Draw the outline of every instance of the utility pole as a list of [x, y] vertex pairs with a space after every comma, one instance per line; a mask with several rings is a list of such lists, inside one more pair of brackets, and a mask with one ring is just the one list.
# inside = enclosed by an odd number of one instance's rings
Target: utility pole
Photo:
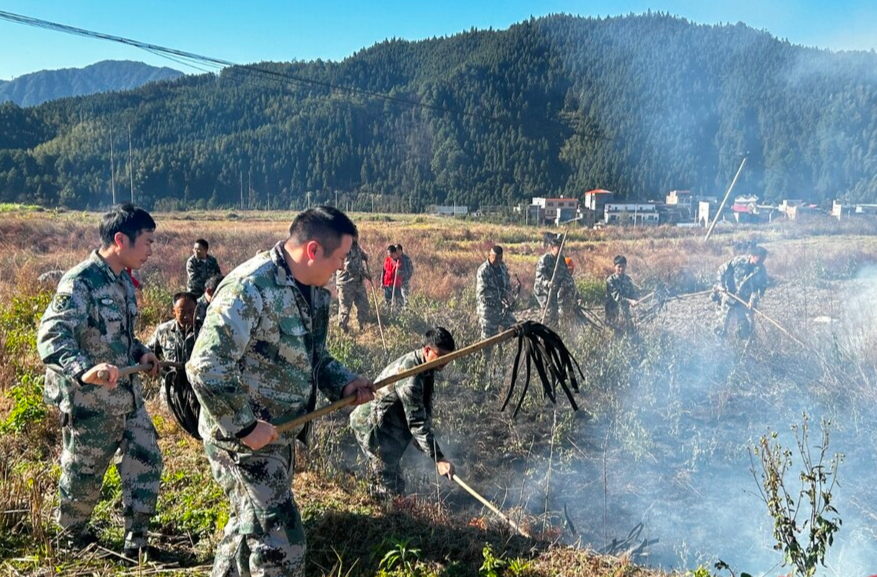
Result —
[[268, 181], [268, 177], [266, 174], [265, 179], [265, 186], [267, 197], [267, 210], [271, 211], [270, 196], [270, 189]]
[[130, 186], [131, 203], [134, 204], [133, 170], [132, 155], [131, 132], [131, 126], [129, 122], [128, 127], [128, 147], [129, 151], [128, 158], [128, 170], [129, 174]]
[[735, 185], [745, 163], [748, 157], [744, 156], [736, 174], [720, 205], [712, 222], [709, 227], [704, 240], [708, 241], [727, 201]]
[[110, 141], [111, 149], [111, 182], [112, 204], [114, 207], [116, 204], [115, 175], [114, 174], [114, 129], [111, 125], [111, 137]]

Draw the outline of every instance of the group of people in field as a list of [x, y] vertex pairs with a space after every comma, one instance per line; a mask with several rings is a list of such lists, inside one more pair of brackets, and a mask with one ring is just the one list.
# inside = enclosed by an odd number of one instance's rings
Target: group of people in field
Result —
[[[746, 255], [735, 257], [723, 264], [719, 270], [711, 297], [717, 303], [718, 321], [714, 329], [716, 336], [723, 337], [733, 328], [738, 338], [748, 338], [753, 332], [752, 312], [767, 288], [768, 278], [763, 264], [768, 252], [763, 247], [751, 245]], [[576, 317], [575, 308], [580, 305], [580, 299], [573, 276], [574, 264], [570, 258], [562, 256], [563, 235], [545, 234], [547, 250], [537, 261], [533, 293], [539, 305], [542, 320], [548, 325], [557, 327], [560, 322], [572, 322]], [[516, 324], [514, 311], [520, 285], [513, 289], [502, 246], [490, 248], [486, 261], [479, 266], [476, 275], [476, 299], [482, 339], [490, 337]], [[604, 323], [618, 336], [630, 335], [635, 329], [633, 311], [640, 303], [639, 292], [627, 272], [627, 257], [618, 254], [613, 260], [614, 271], [605, 280]]]
[[[125, 526], [123, 555], [134, 562], [160, 553], [148, 546], [148, 526], [155, 513], [163, 464], [155, 428], [146, 408], [140, 376], [124, 367], [146, 365], [150, 377], [165, 372], [167, 395], [182, 376], [198, 400], [197, 430], [214, 478], [230, 501], [230, 515], [214, 557], [213, 575], [301, 575], [307, 543], [291, 487], [296, 439], [306, 437], [308, 428], [281, 426], [315, 408], [318, 389], [331, 401], [354, 396], [350, 425], [367, 462], [370, 488], [379, 497], [404, 493], [404, 480], [398, 463], [410, 443], [432, 459], [439, 474], [452, 479], [456, 470], [441, 449], [431, 427], [436, 377], [443, 363], [376, 392], [373, 381], [356, 374], [332, 357], [326, 347], [331, 294], [325, 287], [334, 275], [339, 301], [338, 326], [346, 332], [352, 307], [356, 306], [360, 328], [368, 317], [368, 257], [359, 246], [357, 226], [342, 212], [326, 205], [297, 214], [285, 238], [223, 275], [205, 239], [197, 239], [187, 265], [187, 290], [173, 294], [173, 319], [158, 326], [146, 344], [137, 339], [138, 302], [131, 272], [143, 266], [152, 254], [157, 225], [148, 211], [125, 203], [104, 214], [99, 225], [100, 247], [63, 275], [39, 326], [37, 349], [47, 367], [45, 397], [61, 414], [63, 446], [56, 518], [64, 545], [77, 550], [95, 539], [88, 522], [99, 499], [104, 474], [114, 457], [121, 480]], [[514, 324], [515, 300], [501, 246], [493, 246], [476, 275], [477, 311], [485, 339]], [[570, 265], [561, 255], [562, 237], [551, 236], [547, 252], [538, 260], [534, 292], [550, 323], [557, 323], [578, 299]], [[742, 301], [752, 306], [766, 285], [763, 248], [727, 262], [720, 274], [724, 331]], [[438, 325], [425, 332], [421, 345], [387, 365], [379, 379], [437, 360], [457, 349], [454, 336]], [[607, 279], [606, 318], [622, 331], [630, 324], [630, 308], [637, 306], [636, 291], [626, 272], [626, 258], [617, 256], [614, 273]], [[414, 267], [400, 245], [388, 246], [381, 281], [386, 305], [406, 306]]]
[[[173, 295], [174, 319], [159, 326], [146, 344], [137, 339], [138, 302], [130, 271], [139, 269], [151, 256], [157, 224], [147, 211], [126, 203], [103, 215], [99, 226], [100, 246], [87, 259], [64, 274], [38, 328], [38, 352], [47, 366], [45, 399], [60, 409], [63, 441], [57, 521], [63, 546], [76, 550], [96, 540], [88, 523], [98, 500], [105, 471], [114, 457], [121, 480], [125, 524], [123, 556], [134, 562], [162, 553], [148, 546], [149, 523], [155, 513], [163, 464], [155, 429], [146, 408], [140, 376], [125, 367], [144, 365], [149, 376], [159, 376], [160, 356], [184, 372], [199, 404], [198, 429], [212, 474], [230, 501], [230, 515], [214, 559], [213, 575], [302, 575], [306, 544], [302, 523], [291, 489], [295, 440], [307, 434], [305, 427], [282, 428], [278, 425], [314, 409], [318, 389], [331, 400], [351, 396], [359, 407], [351, 417], [371, 471], [379, 486], [401, 491], [398, 459], [411, 439], [434, 459], [441, 475], [453, 476], [455, 467], [445, 459], [430, 430], [434, 376], [441, 364], [376, 395], [373, 382], [350, 371], [327, 351], [330, 293], [324, 287], [356, 254], [357, 227], [344, 213], [332, 207], [311, 208], [295, 216], [287, 237], [223, 276], [204, 239], [199, 239], [187, 264], [188, 290]], [[440, 326], [426, 332], [422, 346], [393, 362], [385, 372], [432, 361], [456, 349], [452, 335]], [[392, 261], [401, 261], [401, 246]]]

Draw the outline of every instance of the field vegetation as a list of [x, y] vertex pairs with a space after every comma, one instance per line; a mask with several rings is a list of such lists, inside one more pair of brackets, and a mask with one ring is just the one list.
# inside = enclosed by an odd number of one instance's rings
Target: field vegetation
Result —
[[[865, 223], [820, 222], [722, 230], [709, 244], [697, 231], [669, 228], [569, 232], [568, 253], [576, 263], [575, 279], [587, 306], [596, 306], [615, 254], [626, 254], [631, 275], [644, 294], [659, 288], [668, 298], [651, 320], [640, 322], [636, 338], [619, 340], [591, 328], [570, 324], [561, 330], [585, 373], [576, 414], [563, 402], [555, 407], [533, 394], [516, 420], [499, 411], [512, 358], [508, 346], [489, 367], [479, 354], [454, 363], [439, 377], [435, 424], [440, 441], [464, 479], [535, 534], [534, 540], [518, 537], [454, 485], [436, 478], [431, 464], [413, 450], [404, 459], [412, 496], [386, 504], [371, 499], [365, 491], [359, 454], [343, 413], [319, 421], [309, 447], [298, 447], [295, 492], [309, 536], [308, 575], [507, 575], [658, 576], [668, 570], [708, 577], [720, 558], [738, 574], [781, 575], [782, 554], [773, 550], [773, 521], [758, 497], [749, 451], [768, 430], [791, 448], [790, 426], [800, 422], [802, 413], [833, 419], [832, 446], [847, 455], [837, 474], [843, 489], [832, 503], [844, 521], [821, 572], [854, 577], [877, 559], [873, 519], [877, 519], [873, 383], [877, 367], [869, 299], [876, 295], [877, 227]], [[57, 487], [60, 434], [57, 414], [41, 402], [43, 370], [34, 346], [36, 327], [55, 287], [37, 280], [41, 272], [72, 267], [96, 247], [97, 214], [37, 212], [20, 209], [3, 214], [0, 230], [0, 575], [209, 574], [212, 552], [228, 516], [227, 505], [212, 478], [201, 447], [178, 428], [150, 382], [148, 407], [160, 434], [165, 463], [158, 514], [151, 528], [154, 542], [172, 554], [167, 562], [130, 569], [113, 553], [121, 550], [120, 485], [114, 468], [106, 473], [102, 500], [92, 519], [101, 541], [75, 556], [57, 551], [50, 517]], [[412, 304], [406, 311], [382, 314], [385, 349], [375, 323], [346, 334], [330, 332], [332, 354], [363, 374], [374, 378], [388, 361], [416, 347], [425, 328], [438, 323], [452, 330], [459, 345], [478, 341], [473, 275], [493, 244], [503, 245], [511, 274], [523, 284], [518, 309], [530, 309], [535, 263], [542, 250], [540, 229], [413, 216], [355, 215], [373, 272], [379, 268], [387, 244], [400, 241], [416, 265]], [[185, 262], [195, 238], [206, 237], [224, 272], [283, 238], [293, 213], [160, 213], [154, 255], [137, 276], [143, 283], [139, 332], [144, 342], [157, 324], [171, 317], [170, 295], [185, 286]], [[772, 283], [761, 309], [794, 338], [767, 322], [758, 321], [755, 338], [747, 342], [717, 341], [711, 331], [715, 315], [707, 296], [683, 297], [710, 288], [718, 266], [752, 240], [767, 246]]]

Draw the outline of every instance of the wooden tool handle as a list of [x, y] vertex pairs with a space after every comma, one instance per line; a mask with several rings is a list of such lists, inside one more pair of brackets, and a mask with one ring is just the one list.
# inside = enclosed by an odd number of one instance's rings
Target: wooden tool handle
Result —
[[[397, 382], [435, 368], [440, 367], [452, 361], [472, 353], [512, 338], [517, 334], [519, 328], [513, 327], [508, 330], [464, 348], [442, 356], [437, 359], [417, 366], [380, 380], [374, 383], [376, 391]], [[275, 425], [278, 431], [282, 433], [296, 428], [305, 424], [310, 421], [351, 404], [357, 399], [355, 394], [343, 398], [321, 408], [284, 423]]]

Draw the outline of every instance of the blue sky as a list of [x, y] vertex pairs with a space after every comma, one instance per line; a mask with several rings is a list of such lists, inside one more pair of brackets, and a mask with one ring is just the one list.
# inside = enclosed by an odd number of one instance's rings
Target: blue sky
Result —
[[[877, 0], [725, 0], [665, 0], [661, 2], [645, 0], [492, 0], [444, 0], [430, 3], [413, 0], [381, 0], [366, 2], [331, 0], [242, 1], [160, 0], [133, 2], [86, 0], [0, 0], [1, 10], [242, 63], [267, 60], [340, 60], [358, 50], [390, 37], [412, 40], [452, 34], [473, 28], [504, 28], [529, 17], [561, 12], [586, 16], [622, 15], [650, 10], [667, 12], [703, 24], [741, 22], [797, 44], [837, 50], [869, 50], [877, 48]], [[194, 71], [144, 51], [113, 43], [77, 37], [0, 21], [0, 81], [38, 70], [84, 66], [104, 59], [128, 59], [169, 66], [188, 72]]]

